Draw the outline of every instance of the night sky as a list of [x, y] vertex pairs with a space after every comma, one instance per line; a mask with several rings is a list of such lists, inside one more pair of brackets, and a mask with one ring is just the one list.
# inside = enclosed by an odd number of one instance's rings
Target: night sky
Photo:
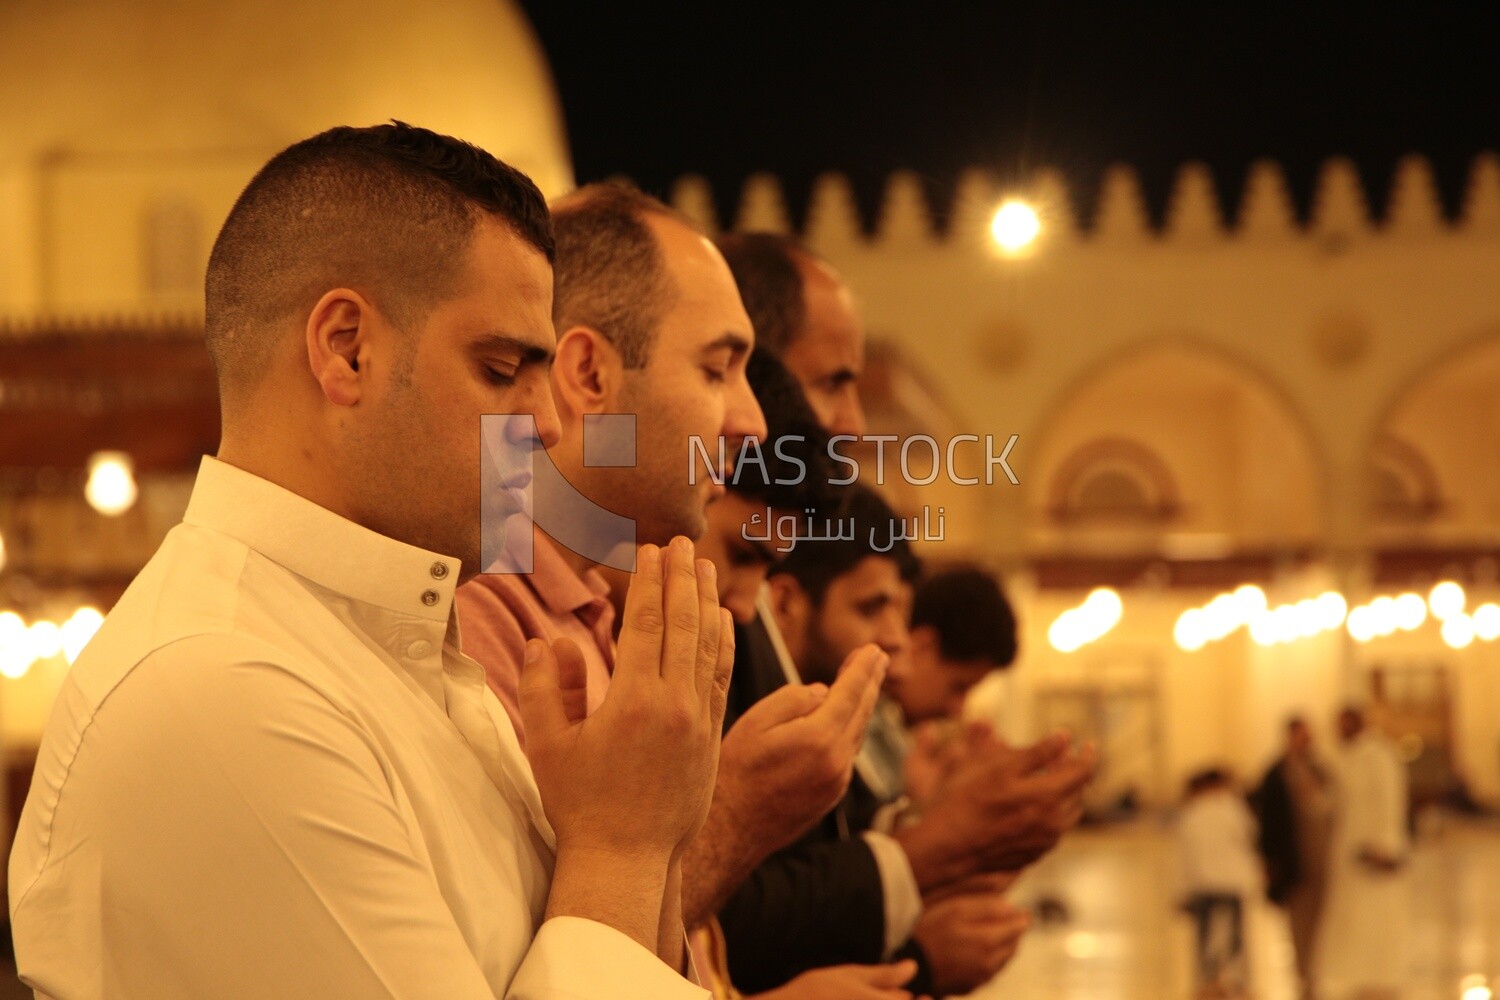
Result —
[[1407, 13], [1378, 13], [1378, 4], [1309, 8], [1212, 4], [929, 2], [887, 3], [584, 3], [579, 0], [526, 0], [524, 5], [549, 55], [565, 110], [579, 180], [622, 174], [661, 194], [683, 173], [704, 173], [714, 185], [721, 218], [730, 218], [745, 176], [760, 169], [781, 177], [795, 219], [800, 219], [812, 179], [826, 169], [849, 174], [868, 225], [888, 172], [899, 167], [919, 171], [937, 213], [947, 205], [958, 170], [976, 164], [1012, 179], [1044, 164], [1062, 169], [1086, 218], [1102, 169], [1126, 161], [1139, 169], [1153, 217], [1161, 216], [1175, 168], [1190, 159], [1212, 166], [1227, 215], [1233, 216], [1249, 163], [1266, 155], [1284, 164], [1299, 212], [1307, 211], [1318, 164], [1333, 154], [1355, 159], [1376, 212], [1380, 211], [1398, 157], [1417, 150], [1432, 158], [1447, 211], [1457, 211], [1473, 154], [1500, 146], [1500, 4], [1409, 5]]

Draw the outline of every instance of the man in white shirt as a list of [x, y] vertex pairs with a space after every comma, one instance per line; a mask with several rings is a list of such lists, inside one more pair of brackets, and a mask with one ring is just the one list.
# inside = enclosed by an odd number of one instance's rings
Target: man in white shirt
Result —
[[1319, 937], [1320, 989], [1329, 995], [1351, 994], [1361, 1000], [1382, 1000], [1400, 995], [1408, 978], [1406, 941], [1410, 932], [1411, 884], [1405, 868], [1411, 848], [1408, 832], [1409, 784], [1405, 765], [1395, 744], [1379, 729], [1370, 725], [1361, 709], [1346, 706], [1337, 720], [1343, 751], [1336, 764], [1336, 814], [1332, 838], [1329, 896]]
[[679, 856], [703, 820], [711, 793], [732, 643], [709, 564], [695, 561], [686, 539], [640, 549], [609, 697], [583, 722], [583, 663], [571, 642], [529, 644], [520, 695], [531, 765], [477, 664], [461, 653], [453, 589], [480, 569], [480, 414], [533, 413], [513, 425], [542, 448], [559, 434], [546, 374], [553, 349], [550, 221], [540, 194], [523, 175], [459, 141], [400, 124], [329, 131], [278, 154], [239, 197], [209, 260], [205, 332], [220, 384], [223, 437], [218, 458], [205, 458], [188, 510], [70, 672], [48, 726], [10, 863], [11, 908], [19, 972], [40, 998], [344, 998], [700, 1000], [707, 994], [683, 977]]

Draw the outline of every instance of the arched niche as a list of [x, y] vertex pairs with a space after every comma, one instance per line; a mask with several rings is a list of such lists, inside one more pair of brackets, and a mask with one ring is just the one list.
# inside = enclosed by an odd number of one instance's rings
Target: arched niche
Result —
[[1500, 451], [1500, 330], [1485, 333], [1416, 374], [1390, 401], [1368, 445], [1369, 507], [1373, 541], [1378, 549], [1492, 549], [1500, 544], [1500, 465], [1493, 460]]
[[1028, 546], [1035, 553], [1099, 552], [1200, 556], [1306, 549], [1324, 536], [1326, 520], [1326, 472], [1303, 418], [1267, 378], [1237, 357], [1182, 337], [1143, 343], [1094, 367], [1058, 396], [1025, 449], [1023, 485], [1027, 492]]

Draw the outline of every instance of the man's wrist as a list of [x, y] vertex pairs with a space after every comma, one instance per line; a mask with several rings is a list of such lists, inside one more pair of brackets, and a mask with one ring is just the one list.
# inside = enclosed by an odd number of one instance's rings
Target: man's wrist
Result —
[[740, 818], [737, 797], [727, 789], [722, 794], [716, 790], [705, 824], [684, 852], [682, 863], [683, 895], [683, 916], [688, 927], [697, 926], [716, 913], [761, 860], [750, 837], [746, 835], [750, 820]]
[[923, 893], [968, 874], [964, 857], [948, 848], [938, 827], [929, 818], [893, 832], [892, 837], [899, 843], [906, 855], [919, 888]]
[[570, 916], [593, 920], [614, 928], [653, 952], [657, 951], [662, 912], [672, 859], [670, 850], [647, 848], [630, 849], [587, 844], [559, 843], [545, 917]]

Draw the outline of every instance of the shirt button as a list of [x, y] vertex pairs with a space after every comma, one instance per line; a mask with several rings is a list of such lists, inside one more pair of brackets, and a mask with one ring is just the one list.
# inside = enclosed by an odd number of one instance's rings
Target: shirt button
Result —
[[439, 599], [438, 593], [434, 590], [429, 589], [423, 592], [421, 596], [422, 603], [427, 606], [431, 607], [437, 604]]
[[430, 571], [432, 577], [437, 580], [445, 579], [448, 574], [449, 569], [445, 563], [440, 561], [432, 564]]
[[424, 658], [430, 654], [432, 650], [432, 644], [425, 640], [417, 640], [408, 647], [408, 653], [411, 658], [416, 659], [420, 659]]

